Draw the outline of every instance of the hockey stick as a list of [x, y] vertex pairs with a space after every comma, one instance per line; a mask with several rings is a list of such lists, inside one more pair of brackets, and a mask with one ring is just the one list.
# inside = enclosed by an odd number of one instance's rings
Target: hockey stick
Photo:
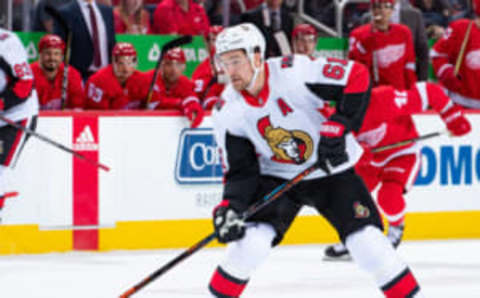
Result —
[[45, 12], [49, 14], [59, 25], [66, 34], [66, 47], [64, 55], [64, 70], [62, 83], [61, 98], [61, 107], [62, 111], [65, 108], [66, 104], [68, 88], [68, 83], [69, 63], [71, 50], [72, 32], [69, 26], [65, 20], [61, 15], [53, 6], [47, 5], [45, 8]]
[[454, 70], [454, 75], [457, 76], [462, 63], [463, 58], [467, 43], [468, 43], [469, 38], [472, 26], [474, 22], [472, 19], [469, 24], [464, 38], [462, 42], [461, 46], [456, 62]]
[[148, 91], [146, 101], [145, 108], [148, 109], [148, 107], [153, 95], [153, 90], [158, 77], [159, 69], [164, 56], [169, 50], [192, 42], [193, 39], [191, 35], [186, 35], [172, 40], [163, 45], [160, 55], [154, 70], [154, 74]]
[[62, 150], [67, 152], [73, 155], [78, 158], [83, 160], [107, 172], [111, 169], [107, 166], [97, 162], [79, 153], [74, 151], [71, 149], [36, 132], [13, 121], [7, 118], [0, 114], [0, 120], [17, 129], [24, 131], [26, 134], [31, 135]]
[[446, 133], [446, 131], [439, 131], [441, 132], [437, 132], [431, 133], [414, 138], [406, 140], [391, 144], [375, 148], [372, 149], [371, 152], [374, 153], [382, 152], [387, 150], [400, 147], [405, 145], [424, 140], [440, 136], [441, 135]]
[[[242, 221], [250, 218], [261, 210], [266, 206], [270, 204], [298, 183], [304, 178], [316, 170], [320, 168], [328, 174], [331, 174], [326, 165], [315, 164], [315, 165], [309, 167], [290, 180], [278, 186], [256, 203], [249, 207], [241, 216]], [[147, 285], [165, 273], [176, 265], [196, 252], [205, 246], [217, 237], [216, 233], [213, 232], [192, 246], [176, 257], [135, 285], [120, 295], [120, 298], [127, 298], [134, 294]]]

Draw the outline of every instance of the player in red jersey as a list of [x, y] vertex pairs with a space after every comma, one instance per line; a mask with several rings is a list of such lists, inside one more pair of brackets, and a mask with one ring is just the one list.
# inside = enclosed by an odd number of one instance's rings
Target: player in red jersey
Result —
[[[404, 127], [398, 120], [419, 112], [426, 110], [429, 106], [439, 113], [452, 136], [462, 136], [468, 133], [471, 129], [470, 123], [463, 115], [462, 109], [450, 100], [439, 85], [432, 83], [416, 83], [409, 91], [399, 91], [390, 86], [381, 86], [373, 89], [372, 94], [365, 118], [356, 138], [364, 148], [364, 153], [360, 161], [355, 168], [356, 172], [360, 175], [371, 193], [380, 184], [377, 196], [377, 202], [389, 224], [388, 238], [395, 247], [399, 245], [403, 233], [406, 205], [404, 194], [410, 189], [419, 170], [420, 160], [420, 148], [414, 143], [376, 153], [370, 153], [371, 148], [392, 144], [418, 136], [414, 127]], [[327, 248], [325, 252], [327, 257], [336, 258], [347, 255], [348, 251], [343, 244], [337, 244]]]
[[144, 106], [150, 84], [149, 78], [146, 74], [136, 70], [137, 62], [137, 54], [133, 45], [129, 43], [121, 42], [116, 44], [112, 52], [112, 64], [100, 70], [89, 78], [86, 87], [86, 108], [102, 110], [115, 109], [129, 110], [130, 109], [139, 109]]
[[[431, 50], [430, 55], [435, 73], [441, 84], [448, 89], [449, 95], [454, 102], [466, 107], [480, 109], [480, 4], [480, 0], [472, 0], [473, 9], [476, 16], [473, 20], [463, 19], [451, 22], [443, 38], [437, 41]], [[458, 73], [455, 73], [455, 68], [457, 61], [460, 63]], [[464, 51], [460, 50], [465, 42]]]
[[351, 32], [349, 40], [349, 59], [358, 61], [368, 66], [373, 79], [374, 85], [390, 85], [399, 90], [409, 89], [417, 80], [415, 72], [415, 54], [413, 44], [412, 34], [407, 26], [400, 24], [394, 24], [390, 22], [390, 17], [393, 11], [393, 0], [371, 0], [372, 11], [373, 19], [372, 23], [360, 26]]
[[316, 29], [312, 25], [308, 24], [298, 24], [292, 32], [292, 36], [293, 52], [296, 54], [302, 54], [310, 56], [313, 60], [316, 47], [318, 40], [318, 33]]
[[192, 76], [192, 80], [195, 84], [195, 88], [194, 90], [201, 101], [204, 109], [207, 110], [211, 110], [214, 105], [217, 101], [227, 82], [226, 77], [215, 63], [215, 44], [216, 36], [223, 30], [223, 26], [211, 26], [208, 33], [205, 37], [208, 51], [209, 51], [209, 57], [199, 64]]
[[[182, 111], [191, 122], [191, 128], [196, 128], [201, 124], [204, 115], [204, 111], [197, 96], [194, 91], [194, 84], [183, 73], [186, 66], [186, 58], [182, 48], [175, 48], [168, 51], [165, 55], [161, 63], [160, 72], [154, 87], [154, 92], [158, 96], [148, 104], [148, 108], [157, 110], [166, 109], [177, 109]], [[150, 82], [153, 78], [154, 70], [148, 72]]]
[[35, 80], [35, 85], [38, 93], [40, 110], [60, 110], [64, 108], [83, 108], [85, 103], [85, 98], [82, 79], [80, 74], [71, 64], [68, 68], [68, 84], [66, 96], [66, 100], [63, 107], [61, 100], [64, 76], [64, 66], [63, 59], [65, 48], [65, 44], [59, 36], [51, 34], [47, 34], [41, 38], [38, 45], [39, 51], [39, 61], [32, 63], [31, 66]]

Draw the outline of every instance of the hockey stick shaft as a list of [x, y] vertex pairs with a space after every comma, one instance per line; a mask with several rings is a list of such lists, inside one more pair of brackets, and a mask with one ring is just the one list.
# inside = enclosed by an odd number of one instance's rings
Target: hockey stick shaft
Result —
[[370, 151], [373, 153], [377, 153], [396, 148], [416, 142], [432, 138], [437, 137], [445, 133], [444, 131], [440, 131], [442, 132], [437, 132], [431, 133], [414, 138], [402, 141], [396, 143], [383, 146], [375, 148]]
[[148, 109], [148, 106], [153, 96], [153, 90], [158, 77], [160, 67], [164, 56], [169, 50], [192, 42], [193, 39], [191, 35], [185, 35], [168, 42], [164, 45], [163, 46], [161, 50], [160, 56], [155, 67], [153, 77], [147, 94], [146, 105], [146, 109]]
[[37, 138], [45, 142], [73, 155], [78, 158], [83, 160], [107, 172], [111, 169], [107, 166], [97, 162], [63, 145], [54, 141], [49, 138], [38, 133], [11, 120], [7, 118], [0, 114], [0, 120], [15, 128], [23, 131], [28, 134]]
[[470, 33], [474, 22], [472, 19], [469, 24], [464, 38], [462, 42], [461, 46], [456, 62], [454, 70], [454, 75], [457, 76], [459, 72], [463, 59], [464, 53], [466, 49], [467, 44], [469, 39]]
[[[122, 298], [127, 298], [134, 294], [147, 285], [165, 273], [176, 265], [202, 248], [215, 239], [217, 235], [213, 232], [189, 248], [179, 255], [135, 285], [119, 296]], [[254, 204], [243, 213], [241, 217], [245, 220], [250, 218], [278, 198], [311, 173], [321, 167], [325, 172], [329, 173], [329, 171], [321, 166], [316, 164], [304, 170], [290, 180], [278, 186], [262, 198], [262, 200]]]

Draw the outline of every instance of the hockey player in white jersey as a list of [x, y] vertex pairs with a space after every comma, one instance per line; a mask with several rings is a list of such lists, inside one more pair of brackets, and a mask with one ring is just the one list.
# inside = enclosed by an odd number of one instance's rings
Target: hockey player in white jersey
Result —
[[[21, 42], [14, 33], [0, 28], [0, 111], [1, 115], [26, 127], [34, 128], [36, 117], [38, 113], [38, 101], [37, 94], [34, 88], [33, 75], [27, 60], [27, 54]], [[4, 122], [0, 121], [0, 219], [5, 200], [9, 195], [11, 191], [5, 183], [5, 174], [7, 169], [18, 156], [26, 140], [26, 134], [22, 131], [8, 125]]]
[[[226, 256], [216, 269], [209, 284], [210, 293], [215, 297], [240, 297], [255, 269], [268, 255], [272, 247], [279, 244], [302, 205], [312, 206], [330, 221], [360, 267], [370, 273], [386, 297], [423, 297], [419, 285], [408, 267], [398, 256], [392, 246], [382, 233], [382, 225], [379, 214], [367, 189], [352, 168], [362, 154], [362, 150], [350, 132], [360, 129], [370, 94], [370, 83], [367, 68], [352, 61], [320, 58], [314, 61], [303, 55], [288, 56], [264, 61], [265, 41], [259, 30], [252, 24], [241, 24], [226, 29], [217, 37], [216, 46], [218, 58], [230, 81], [215, 108], [213, 118], [217, 143], [221, 148], [225, 180], [223, 200], [213, 211], [213, 221], [218, 240], [228, 244]], [[239, 215], [265, 194], [315, 163], [329, 166], [331, 175], [319, 169], [308, 176], [284, 195], [271, 203], [246, 222], [239, 219]], [[336, 100], [337, 112], [328, 119], [318, 112], [328, 100]]]

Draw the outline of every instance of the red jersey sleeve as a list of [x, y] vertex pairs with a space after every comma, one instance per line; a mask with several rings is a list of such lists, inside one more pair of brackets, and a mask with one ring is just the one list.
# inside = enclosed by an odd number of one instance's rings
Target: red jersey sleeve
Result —
[[461, 43], [462, 38], [459, 35], [458, 25], [458, 21], [450, 24], [441, 39], [440, 39], [435, 43], [430, 52], [430, 56], [435, 74], [437, 78], [441, 79], [443, 74], [446, 69], [454, 67], [453, 63], [456, 63], [450, 60], [450, 57], [453, 56], [456, 43]]
[[68, 108], [85, 108], [85, 93], [83, 87], [83, 82], [80, 73], [76, 69], [69, 65], [68, 82]]

